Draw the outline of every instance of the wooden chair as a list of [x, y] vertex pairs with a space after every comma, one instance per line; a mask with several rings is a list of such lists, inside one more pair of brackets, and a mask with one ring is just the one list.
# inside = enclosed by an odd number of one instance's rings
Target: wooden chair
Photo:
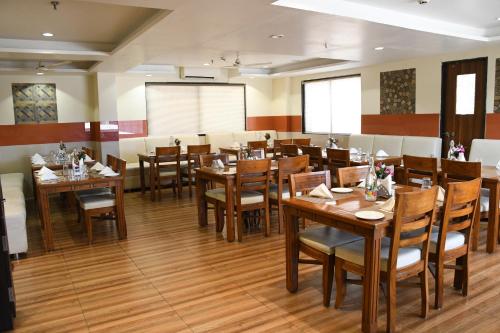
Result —
[[370, 167], [366, 165], [362, 166], [339, 168], [337, 170], [337, 182], [339, 187], [351, 187], [356, 186], [360, 183], [365, 180], [368, 173]]
[[292, 143], [297, 145], [300, 146], [309, 146], [311, 143], [311, 138], [294, 138], [293, 140], [292, 138]]
[[[87, 231], [88, 241], [90, 245], [93, 241], [93, 237], [92, 218], [107, 215], [114, 217], [116, 219], [117, 214], [116, 195], [116, 188], [112, 188], [111, 192], [105, 192], [92, 195], [78, 196], [79, 207], [78, 222], [83, 215], [83, 217]], [[122, 181], [121, 192], [124, 189], [123, 184], [126, 174], [126, 161], [123, 160], [111, 155], [107, 155], [107, 165], [114, 171], [118, 173], [122, 176]]]
[[284, 157], [294, 157], [299, 156], [298, 149], [298, 145], [296, 144], [281, 144], [280, 146], [281, 156]]
[[309, 157], [307, 154], [302, 156], [278, 159], [278, 178], [276, 184], [271, 184], [270, 187], [269, 197], [271, 208], [274, 204], [278, 208], [279, 234], [284, 230], [284, 216], [282, 204], [282, 200], [290, 197], [289, 178], [291, 174], [303, 173], [308, 171], [309, 161]]
[[[444, 269], [455, 269], [454, 285], [455, 289], [461, 289], [463, 296], [467, 296], [469, 287], [468, 279], [469, 277], [469, 256], [471, 244], [471, 235], [473, 226], [476, 216], [479, 212], [479, 199], [481, 184], [481, 177], [473, 180], [463, 182], [447, 183], [443, 214], [442, 215], [440, 227], [433, 231], [430, 237], [430, 244], [429, 261], [434, 264], [435, 292], [435, 309], [442, 308], [444, 291], [443, 289]], [[451, 261], [456, 261], [456, 265], [446, 265]]]
[[[271, 159], [263, 159], [261, 160], [238, 160], [235, 186], [236, 192], [228, 195], [235, 195], [235, 202], [237, 221], [237, 227], [238, 241], [242, 242], [243, 230], [243, 212], [258, 212], [257, 218], [260, 220], [264, 219], [265, 223], [265, 236], [270, 236], [269, 197], [269, 186], [271, 174]], [[217, 205], [219, 210], [217, 214], [223, 217], [227, 193], [220, 189], [207, 191], [206, 196], [214, 199], [220, 201]], [[232, 216], [228, 216], [227, 219], [232, 219]], [[264, 215], [259, 213], [264, 210]]]
[[[219, 209], [220, 201], [215, 198], [216, 197], [206, 196], [206, 201], [212, 205], [212, 207], [207, 207], [210, 209], [214, 209], [215, 218], [216, 226], [216, 232], [221, 232], [223, 228], [224, 224], [224, 211]], [[204, 155], [199, 155], [199, 161], [200, 167], [211, 167], [214, 160], [220, 159], [224, 166], [227, 166], [229, 162], [229, 154], [206, 154]], [[210, 182], [207, 187], [208, 191], [216, 189], [223, 192], [225, 190], [222, 188], [217, 189], [216, 184]]]
[[292, 139], [275, 139], [273, 142], [273, 158], [276, 159], [282, 157], [281, 152], [281, 144], [292, 144]]
[[83, 146], [85, 147], [82, 147], [82, 149], [85, 153], [87, 155], [93, 160], [96, 160], [96, 154], [94, 149], [87, 147]]
[[194, 181], [194, 169], [199, 167], [200, 163], [199, 162], [199, 156], [203, 154], [210, 154], [211, 148], [211, 144], [207, 144], [203, 145], [187, 145], [187, 167], [183, 169], [181, 168], [183, 175], [187, 177], [188, 181], [189, 195], [192, 196], [192, 188]]
[[[304, 259], [299, 258], [299, 263], [309, 264], [322, 265], [322, 275], [323, 305], [328, 307], [330, 304], [335, 264], [335, 251], [336, 247], [361, 239], [361, 237], [327, 226], [309, 228], [299, 233], [299, 251], [314, 259]], [[331, 185], [329, 170], [321, 171], [307, 173], [298, 173], [289, 175], [290, 183], [290, 197], [295, 198], [298, 194], [305, 195], [321, 184], [325, 184], [329, 189]]]
[[433, 186], [438, 184], [438, 180], [437, 159], [430, 157], [420, 157], [416, 156], [404, 155], [403, 157], [404, 171], [404, 183], [409, 186], [417, 187], [421, 187], [423, 178], [430, 178]]
[[301, 146], [302, 151], [302, 155], [309, 155], [309, 160], [310, 166], [314, 167], [313, 168], [313, 171], [323, 171], [324, 169], [324, 165], [323, 160], [322, 149], [321, 147], [311, 146]]
[[[384, 237], [381, 242], [381, 255], [380, 268], [381, 280], [387, 282], [387, 332], [394, 332], [396, 328], [396, 286], [397, 282], [416, 276], [420, 277], [421, 301], [421, 316], [426, 318], [428, 314], [428, 257], [431, 231], [435, 216], [437, 193], [437, 185], [428, 190], [401, 193], [397, 191], [392, 227], [389, 231], [388, 237]], [[364, 277], [364, 240], [337, 247], [335, 263], [336, 297], [335, 307], [339, 308], [342, 304], [346, 291], [347, 271]]]
[[264, 151], [267, 147], [267, 141], [265, 140], [261, 141], [248, 141], [247, 145], [248, 149], [253, 150], [264, 149]]
[[[481, 178], [481, 162], [471, 162], [442, 159], [441, 161], [442, 177], [442, 185], [445, 189], [450, 182], [470, 181], [477, 178]], [[489, 191], [486, 189], [480, 191], [480, 210], [478, 214], [477, 213], [475, 219], [473, 226], [473, 234], [472, 238], [473, 240], [472, 249], [476, 251], [479, 242], [480, 224], [480, 220], [488, 220], [489, 202]]]
[[326, 148], [328, 168], [331, 171], [332, 187], [334, 183], [336, 185], [338, 184], [337, 173], [337, 169], [341, 168], [350, 167], [350, 151], [347, 149]]
[[180, 164], [180, 146], [172, 146], [170, 147], [156, 147], [155, 171], [156, 171], [155, 181], [159, 199], [161, 200], [161, 184], [162, 180], [170, 180], [173, 191], [179, 197], [181, 197], [182, 193], [181, 173]]

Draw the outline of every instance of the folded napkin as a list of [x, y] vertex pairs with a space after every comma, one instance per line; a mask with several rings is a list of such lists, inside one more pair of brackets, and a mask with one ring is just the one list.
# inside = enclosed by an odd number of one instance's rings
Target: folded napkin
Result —
[[43, 158], [40, 154], [37, 153], [31, 157], [32, 164], [35, 164], [42, 165], [46, 164], [45, 160]]
[[50, 169], [44, 166], [38, 171], [38, 175], [41, 176], [47, 174], [54, 174], [54, 172]]
[[392, 177], [393, 176], [389, 175], [385, 178], [381, 180], [380, 181], [380, 185], [381, 185], [386, 189], [389, 194], [392, 194], [393, 186], [392, 181]]
[[388, 157], [389, 155], [383, 150], [378, 150], [376, 154], [377, 157]]
[[85, 154], [84, 162], [92, 162], [94, 161], [89, 155]]
[[309, 194], [310, 196], [328, 199], [333, 199], [333, 196], [330, 190], [328, 189], [326, 185], [322, 183], [311, 191]]
[[391, 197], [379, 206], [379, 209], [383, 211], [390, 212], [391, 212], [394, 210], [395, 202], [395, 197], [393, 196]]
[[102, 171], [105, 167], [100, 162], [96, 162], [90, 169], [96, 171]]
[[57, 180], [58, 178], [58, 176], [53, 173], [50, 169], [47, 169], [51, 171], [51, 172], [44, 173], [40, 175], [40, 179], [43, 181]]
[[98, 173], [101, 175], [108, 176], [118, 176], [119, 174], [113, 171], [110, 167], [107, 166]]
[[298, 154], [301, 155], [303, 155], [303, 153], [302, 149], [299, 148], [298, 150]]
[[365, 188], [365, 180], [362, 180], [360, 184], [357, 185], [357, 187], [361, 188]]
[[437, 201], [444, 202], [445, 195], [445, 191], [443, 187], [439, 186], [438, 188]]
[[499, 170], [500, 170], [500, 161], [499, 161], [496, 166], [496, 169]]
[[355, 148], [351, 148], [349, 150], [351, 155], [352, 154], [357, 154], [358, 152], [359, 151]]
[[222, 161], [220, 160], [222, 159], [218, 159], [216, 160], [215, 160], [217, 167], [221, 169], [224, 169], [224, 165]]

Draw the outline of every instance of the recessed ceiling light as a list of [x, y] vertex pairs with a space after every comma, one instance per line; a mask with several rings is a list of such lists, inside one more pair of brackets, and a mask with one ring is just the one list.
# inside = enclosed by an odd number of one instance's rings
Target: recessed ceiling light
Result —
[[42, 33], [42, 36], [47, 37], [53, 37], [54, 35], [54, 34], [49, 32], [46, 32]]
[[203, 66], [210, 66], [210, 63], [204, 63]]
[[152, 74], [147, 74], [144, 76], [148, 77], [152, 77]]
[[384, 47], [382, 46], [377, 46], [379, 47], [375, 47], [374, 50], [379, 51], [384, 50]]
[[46, 74], [43, 72], [37, 72], [36, 74], [40, 76]]
[[497, 17], [496, 20], [499, 21], [500, 21], [500, 17]]
[[279, 39], [284, 37], [286, 35], [282, 34], [273, 34], [269, 36], [269, 38], [274, 39]]

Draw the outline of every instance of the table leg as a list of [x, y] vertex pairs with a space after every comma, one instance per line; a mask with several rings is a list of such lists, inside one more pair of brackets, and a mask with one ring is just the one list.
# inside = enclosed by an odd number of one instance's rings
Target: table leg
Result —
[[139, 159], [140, 176], [140, 180], [141, 194], [144, 195], [145, 191], [145, 174], [144, 161], [141, 159], [140, 161]]
[[380, 259], [381, 237], [377, 235], [377, 231], [374, 231], [374, 234], [365, 237], [365, 251], [364, 256], [365, 274], [363, 282], [363, 301], [362, 324], [362, 331], [366, 333], [369, 332], [377, 332], [377, 326], [378, 296], [379, 289], [380, 269]]
[[155, 193], [156, 191], [155, 172], [155, 168], [154, 161], [149, 161], [149, 184], [151, 199], [151, 201], [155, 201], [156, 199]]
[[499, 222], [499, 207], [500, 185], [497, 181], [489, 186], [490, 191], [489, 206], [488, 221], [487, 244], [487, 252], [491, 253], [495, 252], [498, 240]]
[[205, 196], [205, 194], [207, 190], [207, 180], [202, 178], [197, 175], [196, 180], [196, 196], [198, 211], [198, 222], [199, 226], [204, 226], [208, 225], [207, 214], [207, 204]]
[[121, 182], [120, 181], [116, 183], [115, 193], [117, 216], [117, 226], [119, 235], [119, 239], [126, 239], [127, 237], [127, 231], [125, 215], [124, 208], [124, 192], [123, 187]]
[[284, 206], [284, 216], [286, 239], [286, 286], [288, 291], [293, 293], [297, 291], [298, 287], [298, 264], [299, 252], [298, 235], [299, 223], [298, 218], [291, 213], [291, 208], [287, 206]]
[[47, 192], [40, 190], [38, 199], [40, 202], [40, 215], [41, 223], [43, 227], [44, 239], [45, 247], [48, 252], [54, 250], [53, 232], [51, 223], [50, 214], [49, 196]]
[[233, 200], [234, 196], [233, 185], [233, 181], [230, 177], [225, 183], [226, 203], [226, 219], [227, 241], [229, 242], [233, 242], [235, 237], [234, 230], [234, 205]]

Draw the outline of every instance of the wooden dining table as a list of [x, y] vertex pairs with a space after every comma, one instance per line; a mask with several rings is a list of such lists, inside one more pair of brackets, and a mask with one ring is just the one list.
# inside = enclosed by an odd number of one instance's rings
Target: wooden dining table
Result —
[[[155, 165], [157, 156], [153, 152], [148, 154], [141, 154], [143, 153], [138, 154], [139, 166], [140, 179], [140, 183], [141, 193], [144, 194], [146, 189], [145, 182], [145, 167], [144, 163], [148, 163], [149, 175], [149, 181], [150, 197], [151, 201], [156, 201], [156, 195], [153, 184], [155, 184]], [[187, 161], [187, 153], [181, 153], [180, 158], [181, 161]], [[169, 162], [172, 160], [170, 159], [167, 161]]]
[[[240, 147], [219, 147], [219, 150], [221, 154], [226, 154], [236, 156], [236, 159], [239, 159], [241, 150]], [[265, 150], [266, 155], [270, 153], [272, 153], [274, 158], [277, 148], [271, 147], [267, 147]], [[242, 148], [246, 149], [246, 145]]]
[[[205, 194], [208, 189], [208, 184], [213, 182], [224, 185], [225, 193], [234, 193], [234, 187], [236, 176], [236, 166], [228, 166], [223, 169], [218, 169], [210, 167], [204, 167], [195, 169], [196, 187], [196, 196], [198, 212], [198, 223], [201, 227], [208, 225], [208, 219], [207, 215], [208, 207]], [[232, 218], [234, 213], [234, 196], [229, 194], [226, 198], [226, 214], [227, 241], [230, 242], [234, 241], [234, 218]], [[278, 165], [277, 161], [272, 161], [271, 166], [271, 170], [275, 174], [278, 169]]]
[[[306, 197], [299, 197], [282, 200], [285, 216], [286, 244], [286, 289], [293, 293], [298, 290], [299, 228], [299, 218], [305, 218], [314, 222], [333, 227], [365, 237], [364, 262], [365, 272], [363, 283], [362, 328], [362, 332], [377, 332], [377, 319], [380, 271], [380, 255], [382, 238], [387, 235], [394, 214], [379, 210], [376, 203], [366, 201], [364, 197], [364, 189], [354, 188], [353, 192], [345, 194], [336, 194], [334, 200]], [[354, 214], [361, 210], [377, 210], [385, 214], [383, 219], [373, 221], [358, 219]], [[405, 186], [398, 186], [396, 191], [418, 191], [421, 189]]]
[[40, 217], [43, 234], [44, 244], [47, 251], [54, 250], [53, 228], [50, 216], [50, 208], [49, 195], [53, 193], [60, 193], [101, 188], [115, 188], [115, 197], [117, 208], [117, 223], [119, 238], [123, 239], [127, 238], [127, 230], [124, 209], [123, 176], [106, 177], [98, 174], [97, 172], [89, 172], [88, 177], [76, 180], [72, 180], [67, 176], [63, 176], [63, 170], [56, 170], [55, 173], [58, 177], [58, 180], [43, 181], [37, 176], [38, 171], [34, 171], [33, 178], [35, 182], [35, 188], [37, 195], [38, 209]]

